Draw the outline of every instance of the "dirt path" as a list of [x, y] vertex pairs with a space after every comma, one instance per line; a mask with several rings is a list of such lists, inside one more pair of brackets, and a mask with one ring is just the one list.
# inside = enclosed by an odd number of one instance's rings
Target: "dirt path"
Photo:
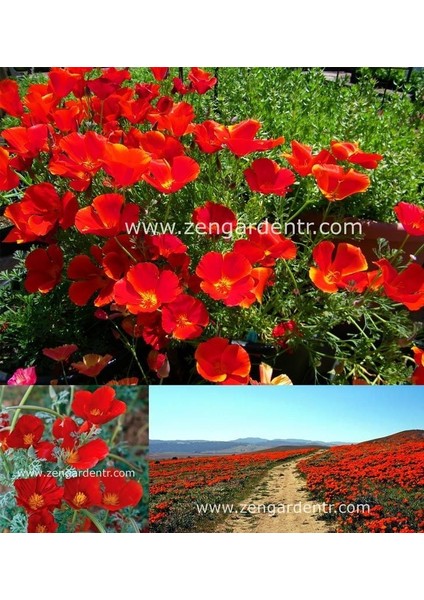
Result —
[[[237, 506], [238, 513], [233, 512], [217, 527], [216, 532], [250, 533], [248, 532], [267, 533], [323, 533], [332, 531], [325, 521], [316, 519], [319, 514], [316, 502], [310, 500], [305, 489], [305, 482], [296, 470], [296, 464], [301, 459], [298, 458], [285, 462], [270, 470], [264, 479], [258, 484], [249, 497]], [[248, 505], [255, 505], [252, 511], [248, 509]], [[284, 511], [278, 508], [284, 505]], [[312, 513], [315, 505], [315, 514]]]

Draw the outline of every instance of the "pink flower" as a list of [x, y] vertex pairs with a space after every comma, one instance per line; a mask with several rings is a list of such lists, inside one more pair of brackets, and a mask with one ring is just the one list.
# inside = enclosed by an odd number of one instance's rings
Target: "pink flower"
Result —
[[37, 378], [36, 371], [35, 367], [28, 367], [26, 368], [21, 368], [17, 369], [10, 379], [7, 382], [8, 385], [31, 385], [36, 383]]

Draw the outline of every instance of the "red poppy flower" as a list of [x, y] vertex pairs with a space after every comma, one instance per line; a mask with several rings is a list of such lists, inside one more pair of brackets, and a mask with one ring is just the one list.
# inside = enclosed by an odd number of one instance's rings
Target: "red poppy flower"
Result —
[[82, 234], [94, 234], [103, 237], [113, 237], [124, 231], [139, 219], [140, 208], [134, 204], [125, 204], [125, 198], [120, 194], [104, 194], [94, 198], [90, 206], [80, 209], [77, 213], [75, 219], [75, 226]]
[[6, 129], [1, 132], [2, 137], [7, 141], [9, 151], [14, 153], [25, 159], [31, 159], [38, 156], [40, 153], [49, 149], [47, 140], [48, 134], [48, 127], [42, 123], [31, 127], [14, 127]]
[[257, 267], [252, 269], [251, 274], [254, 281], [253, 287], [239, 304], [243, 308], [249, 308], [255, 301], [262, 303], [263, 294], [266, 287], [272, 285], [273, 270], [271, 268], [263, 267]]
[[300, 143], [295, 140], [291, 141], [292, 154], [283, 153], [283, 155], [292, 167], [299, 175], [304, 176], [310, 175], [312, 172], [312, 167], [317, 164], [335, 164], [336, 162], [334, 158], [328, 150], [324, 149], [317, 154], [313, 156], [311, 147]]
[[83, 356], [82, 361], [76, 363], [72, 363], [71, 366], [81, 374], [91, 377], [96, 377], [109, 363], [113, 357], [111, 355], [107, 354], [103, 356], [95, 354], [87, 354]]
[[134, 480], [129, 480], [125, 478], [124, 473], [118, 469], [109, 468], [104, 475], [100, 477], [102, 492], [102, 498], [100, 506], [109, 511], [115, 511], [120, 510], [129, 506], [136, 506], [140, 501], [143, 495], [143, 489], [140, 483]]
[[192, 92], [192, 88], [191, 85], [186, 86], [181, 78], [174, 77], [172, 81], [173, 81], [173, 87], [171, 91], [172, 95], [177, 93], [182, 95], [186, 95]]
[[155, 124], [160, 131], [167, 131], [172, 135], [178, 138], [188, 132], [189, 125], [191, 124], [195, 116], [194, 110], [190, 103], [183, 102], [175, 103], [169, 98], [163, 97], [158, 102], [155, 109], [150, 112], [148, 116], [149, 121]]
[[411, 347], [414, 354], [414, 359], [417, 366], [412, 375], [412, 383], [416, 385], [424, 385], [424, 350], [420, 348], [416, 347]]
[[14, 482], [14, 486], [17, 494], [16, 501], [18, 505], [23, 507], [27, 512], [31, 513], [45, 509], [50, 510], [61, 505], [64, 489], [58, 486], [54, 477], [42, 474], [36, 477], [25, 479], [19, 479]]
[[156, 265], [152, 263], [146, 262], [140, 263], [130, 268], [126, 276], [115, 284], [114, 291], [115, 300], [118, 305], [126, 306], [128, 311], [133, 314], [144, 313], [153, 313], [165, 303], [172, 302], [180, 294], [179, 279], [171, 270], [164, 270], [160, 271]]
[[355, 142], [343, 142], [331, 141], [331, 150], [334, 157], [339, 160], [346, 160], [350, 162], [361, 166], [368, 169], [373, 169], [377, 168], [379, 162], [382, 160], [383, 156], [379, 154], [372, 154], [363, 152]]
[[85, 433], [89, 430], [90, 426], [88, 422], [83, 423], [80, 427], [71, 417], [62, 417], [55, 420], [52, 427], [53, 436], [58, 440], [62, 440], [61, 447], [67, 449], [73, 449], [77, 443], [79, 434]]
[[199, 344], [195, 353], [196, 364], [198, 373], [206, 380], [216, 383], [228, 385], [244, 385], [248, 383], [251, 365], [248, 353], [239, 344], [231, 344], [228, 339], [218, 337], [214, 337], [205, 342]]
[[61, 199], [52, 184], [48, 183], [34, 184], [27, 188], [22, 200], [6, 207], [5, 216], [11, 220], [15, 227], [3, 241], [22, 243], [41, 239], [54, 231], [59, 225], [62, 229], [66, 229], [74, 224], [75, 215], [78, 209], [78, 203], [73, 193], [66, 192]]
[[310, 267], [309, 275], [315, 286], [325, 292], [330, 293], [336, 292], [340, 288], [352, 287], [352, 277], [368, 268], [367, 262], [362, 252], [359, 248], [347, 243], [339, 243], [335, 252], [335, 245], [329, 241], [322, 241], [313, 249], [313, 257], [318, 267]]
[[285, 196], [288, 191], [290, 186], [295, 182], [295, 178], [293, 174], [289, 169], [281, 168], [275, 161], [265, 158], [255, 160], [249, 168], [244, 171], [245, 178], [251, 190], [255, 192], [259, 192], [265, 194], [274, 194], [280, 196]]
[[84, 80], [83, 73], [77, 72], [72, 72], [71, 70], [62, 68], [51, 68], [48, 74], [50, 87], [57, 98], [64, 98], [76, 89], [79, 89]]
[[8, 385], [31, 385], [36, 383], [37, 379], [36, 371], [35, 367], [29, 367], [25, 368], [18, 368], [10, 378], [7, 382]]
[[[67, 274], [68, 278], [75, 281], [70, 285], [69, 292], [70, 301], [79, 306], [84, 306], [95, 292], [101, 290], [94, 301], [94, 306], [102, 306], [111, 302], [113, 298], [113, 285], [116, 282], [107, 276], [104, 269], [94, 264], [88, 255], [78, 255], [72, 259], [69, 264]], [[94, 245], [90, 250], [97, 262], [102, 263], [103, 258], [101, 249]]]
[[218, 80], [209, 73], [197, 67], [192, 67], [189, 72], [187, 78], [191, 83], [191, 87], [200, 95], [204, 94], [215, 86]]
[[135, 338], [142, 337], [144, 341], [154, 349], [159, 350], [167, 345], [168, 341], [168, 337], [162, 328], [161, 315], [159, 311], [152, 313], [142, 313], [138, 314], [136, 320], [133, 316], [123, 319], [121, 324], [124, 331], [130, 336]]
[[402, 225], [408, 234], [414, 236], [420, 236], [424, 235], [424, 208], [420, 207], [420, 206], [405, 202], [400, 202], [395, 206], [394, 211], [398, 220]]
[[145, 240], [145, 244], [147, 247], [150, 260], [156, 260], [160, 257], [162, 257], [169, 261], [171, 257], [175, 257], [179, 255], [185, 255], [187, 251], [187, 247], [178, 236], [171, 234], [159, 234], [152, 236], [146, 236]]
[[111, 66], [110, 68], [104, 69], [101, 76], [93, 80], [87, 81], [87, 86], [93, 94], [103, 101], [104, 101], [118, 90], [121, 84], [126, 80], [131, 79], [131, 73], [126, 69], [117, 69]]
[[161, 81], [167, 78], [169, 73], [169, 67], [149, 67], [156, 81]]
[[193, 339], [201, 335], [204, 327], [208, 326], [209, 320], [209, 314], [203, 302], [189, 295], [182, 294], [171, 303], [163, 307], [162, 312], [162, 327], [166, 332], [171, 334], [176, 339]]
[[170, 366], [168, 358], [166, 353], [159, 352], [158, 350], [152, 349], [149, 353], [147, 357], [147, 363], [150, 370], [155, 372], [159, 379], [163, 379], [168, 377], [170, 373]]
[[203, 256], [196, 269], [196, 275], [202, 279], [201, 285], [201, 289], [215, 300], [221, 300], [228, 306], [235, 306], [239, 304], [252, 289], [254, 286], [254, 280], [251, 275], [252, 269], [251, 263], [242, 255], [235, 252], [230, 252], [223, 254], [216, 252], [209, 252]]
[[42, 436], [44, 431], [44, 422], [39, 418], [32, 415], [22, 415], [18, 420], [13, 430], [9, 435], [7, 441], [8, 448], [23, 448], [36, 447]]
[[19, 88], [17, 82], [13, 80], [9, 79], [0, 80], [0, 108], [10, 115], [16, 117], [22, 116], [23, 112], [23, 106], [20, 99], [19, 94]]
[[27, 270], [27, 276], [24, 283], [25, 289], [30, 293], [40, 292], [44, 294], [49, 292], [60, 282], [63, 268], [63, 251], [56, 245], [51, 245], [46, 249], [42, 248], [38, 248], [29, 253], [26, 258], [25, 263]]
[[70, 186], [77, 191], [83, 191], [87, 189], [91, 182], [92, 177], [98, 172], [103, 165], [103, 158], [105, 145], [107, 141], [106, 138], [92, 131], [90, 131], [85, 134], [74, 132], [60, 139], [56, 150], [49, 164], [49, 170], [52, 174], [71, 179]]
[[139, 148], [128, 148], [121, 144], [117, 144], [107, 143], [104, 148], [103, 161], [104, 170], [113, 178], [112, 184], [116, 187], [125, 187], [133, 185], [141, 180], [142, 176], [146, 171], [151, 159], [149, 155], [143, 150]]
[[64, 345], [53, 348], [45, 348], [41, 351], [44, 355], [58, 362], [66, 362], [75, 351], [78, 350], [78, 346], [74, 344], [70, 344], [68, 345]]
[[214, 153], [223, 148], [225, 142], [228, 137], [228, 133], [226, 127], [212, 120], [207, 120], [202, 123], [190, 126], [188, 130], [189, 133], [193, 133], [197, 144], [202, 151], [206, 153]]
[[97, 477], [91, 477], [80, 476], [76, 477], [66, 478], [64, 482], [64, 493], [63, 500], [75, 510], [87, 509], [96, 506], [100, 505], [102, 497], [100, 487], [100, 479]]
[[112, 380], [108, 382], [107, 381], [107, 385], [112, 386], [137, 386], [140, 380], [136, 377], [127, 377], [129, 378], [125, 378], [118, 380]]
[[260, 224], [258, 229], [252, 228], [248, 231], [248, 240], [237, 240], [234, 245], [234, 252], [241, 254], [247, 258], [253, 264], [258, 263], [265, 267], [269, 267], [274, 266], [277, 259], [284, 259], [289, 260], [295, 258], [297, 250], [293, 241], [274, 231], [271, 223], [264, 222]]
[[185, 156], [176, 156], [169, 163], [166, 159], [152, 160], [148, 167], [148, 172], [143, 175], [143, 179], [153, 187], [159, 191], [166, 194], [173, 193], [179, 190], [189, 183], [197, 178], [200, 172], [200, 168], [197, 162], [192, 158]]
[[261, 127], [261, 122], [252, 119], [227, 127], [228, 137], [225, 142], [229, 150], [238, 157], [241, 157], [253, 152], [269, 150], [284, 143], [284, 137], [268, 140], [256, 140], [254, 138]]
[[10, 165], [9, 152], [5, 149], [0, 146], [0, 191], [8, 191], [18, 186], [20, 181], [18, 176], [12, 169]]
[[357, 193], [362, 193], [366, 191], [370, 184], [370, 180], [368, 176], [350, 169], [346, 172], [341, 166], [329, 164], [323, 165], [317, 164], [312, 167], [312, 173], [316, 180], [318, 187], [325, 197], [330, 201], [338, 201]]
[[[148, 131], [143, 133], [138, 130], [134, 130], [134, 138], [131, 142], [135, 143], [151, 156], [152, 159], [164, 159], [170, 162], [177, 156], [184, 155], [184, 146], [178, 140], [159, 131]], [[126, 142], [128, 145], [129, 141], [129, 134], [128, 134]]]
[[386, 258], [375, 262], [380, 268], [383, 274], [383, 282], [384, 290], [387, 296], [396, 302], [399, 302], [406, 306], [409, 310], [414, 311], [418, 310], [424, 306], [424, 268], [416, 263], [411, 263], [403, 270], [399, 273], [389, 262]]
[[126, 403], [116, 399], [116, 394], [114, 389], [108, 386], [104, 386], [92, 392], [84, 391], [76, 391], [72, 405], [72, 409], [75, 414], [89, 422], [98, 425], [106, 423], [114, 419], [126, 411]]
[[237, 218], [232, 210], [221, 204], [208, 201], [203, 205], [198, 207], [193, 211], [192, 220], [194, 223], [201, 227], [200, 232], [211, 236], [220, 235], [230, 235], [237, 225]]
[[41, 83], [30, 85], [22, 102], [29, 111], [22, 116], [22, 125], [29, 126], [42, 123], [46, 124], [49, 122], [52, 110], [54, 110], [59, 101], [51, 91], [48, 84]]
[[109, 449], [106, 443], [100, 439], [93, 440], [81, 446], [70, 449], [65, 453], [64, 462], [78, 470], [90, 469], [97, 465], [99, 461], [103, 460], [109, 454]]
[[55, 520], [52, 513], [48, 509], [43, 509], [34, 513], [29, 516], [28, 521], [27, 533], [55, 533], [58, 528], [58, 524]]

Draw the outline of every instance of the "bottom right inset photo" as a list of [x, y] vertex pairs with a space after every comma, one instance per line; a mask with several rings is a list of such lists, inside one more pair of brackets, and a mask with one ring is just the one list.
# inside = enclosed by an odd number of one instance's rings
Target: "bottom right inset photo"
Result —
[[149, 457], [150, 489], [150, 532], [235, 533], [411, 533], [424, 532], [424, 401], [420, 386], [244, 386], [202, 387], [201, 393], [196, 386], [155, 386], [150, 389], [150, 434]]

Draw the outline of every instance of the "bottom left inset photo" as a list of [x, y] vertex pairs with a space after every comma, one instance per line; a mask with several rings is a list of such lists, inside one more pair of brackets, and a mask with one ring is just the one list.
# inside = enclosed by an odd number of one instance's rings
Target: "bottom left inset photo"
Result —
[[148, 388], [143, 386], [40, 386], [0, 386], [0, 533], [143, 533], [148, 531]]

